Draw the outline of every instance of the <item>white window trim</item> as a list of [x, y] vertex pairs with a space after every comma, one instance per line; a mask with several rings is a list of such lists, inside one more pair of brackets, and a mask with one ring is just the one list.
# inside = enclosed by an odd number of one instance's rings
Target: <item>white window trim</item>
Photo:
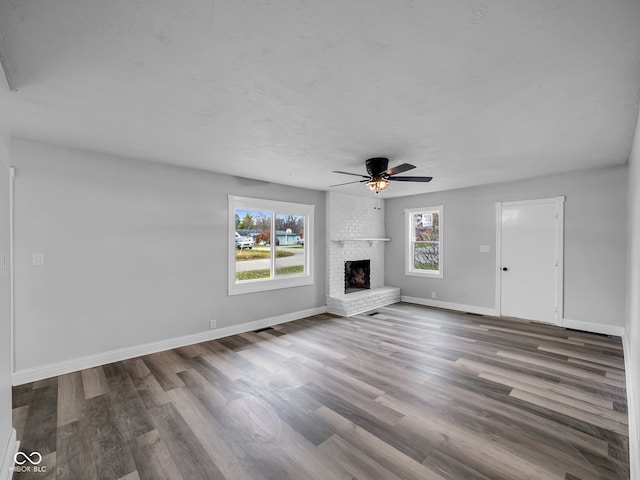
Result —
[[[429, 278], [443, 278], [444, 264], [444, 250], [443, 246], [444, 232], [444, 217], [443, 213], [444, 209], [443, 205], [406, 209], [404, 210], [405, 218], [405, 275]], [[414, 231], [413, 232], [412, 218], [414, 213], [424, 213], [427, 212], [438, 213], [439, 217], [439, 271], [425, 270], [417, 270], [413, 268], [413, 251], [412, 247]]]
[[[228, 295], [234, 295], [258, 292], [314, 284], [314, 273], [313, 264], [314, 234], [313, 230], [315, 205], [310, 205], [229, 195], [228, 200], [228, 251]], [[235, 277], [236, 272], [235, 245], [235, 209], [267, 210], [282, 214], [305, 216], [305, 264], [306, 268], [304, 274], [255, 280], [249, 280], [238, 282]], [[275, 235], [275, 225], [271, 225], [272, 236]]]

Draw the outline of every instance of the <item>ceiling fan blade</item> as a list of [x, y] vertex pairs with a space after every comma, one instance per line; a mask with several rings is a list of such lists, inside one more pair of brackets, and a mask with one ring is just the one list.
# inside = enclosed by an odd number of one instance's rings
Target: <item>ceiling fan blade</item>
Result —
[[368, 179], [369, 177], [364, 175], [347, 172], [341, 171], [332, 171], [332, 173], [346, 174], [349, 175], [358, 176], [363, 178], [367, 178]]
[[357, 183], [363, 183], [369, 181], [369, 177], [365, 178], [367, 179], [355, 181], [338, 184], [328, 186], [330, 187], [334, 187], [346, 185]]
[[407, 163], [404, 163], [383, 172], [386, 175], [393, 175], [407, 171], [416, 168], [415, 166]]
[[413, 182], [429, 182], [431, 181], [433, 177], [415, 176], [407, 176], [393, 177], [393, 176], [388, 178], [388, 180], [398, 181]]

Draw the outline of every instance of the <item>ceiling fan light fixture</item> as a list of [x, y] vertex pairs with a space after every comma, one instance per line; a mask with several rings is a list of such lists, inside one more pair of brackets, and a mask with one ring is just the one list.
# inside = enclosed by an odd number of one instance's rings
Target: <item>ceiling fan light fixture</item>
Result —
[[390, 182], [382, 177], [377, 179], [372, 179], [365, 183], [365, 187], [373, 192], [378, 193], [384, 190], [389, 186]]

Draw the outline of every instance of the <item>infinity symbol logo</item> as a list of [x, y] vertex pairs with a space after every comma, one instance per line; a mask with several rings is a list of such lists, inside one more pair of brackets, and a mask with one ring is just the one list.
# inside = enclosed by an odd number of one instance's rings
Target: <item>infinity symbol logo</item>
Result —
[[[24, 465], [27, 461], [33, 465], [37, 465], [41, 463], [42, 457], [39, 452], [35, 451], [28, 455], [23, 452], [19, 451], [14, 455], [14, 460], [17, 465]], [[18, 459], [21, 458], [21, 460]]]

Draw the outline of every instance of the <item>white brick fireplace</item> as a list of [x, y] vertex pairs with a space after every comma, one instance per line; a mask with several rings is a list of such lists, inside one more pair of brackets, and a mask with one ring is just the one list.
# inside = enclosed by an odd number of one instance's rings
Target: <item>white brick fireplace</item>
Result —
[[[384, 252], [386, 241], [384, 219], [384, 201], [373, 197], [362, 197], [333, 192], [329, 192], [326, 197], [327, 205], [327, 256], [327, 267], [326, 304], [329, 312], [344, 316], [350, 316], [400, 301], [400, 288], [384, 286]], [[370, 289], [346, 294], [344, 281], [345, 261], [367, 260], [371, 261], [370, 282]]]

